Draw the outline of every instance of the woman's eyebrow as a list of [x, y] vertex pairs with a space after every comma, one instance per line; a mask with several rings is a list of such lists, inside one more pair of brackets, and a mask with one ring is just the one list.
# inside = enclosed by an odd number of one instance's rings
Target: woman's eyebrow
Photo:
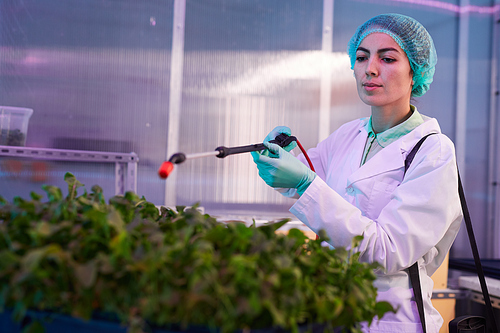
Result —
[[376, 52], [380, 53], [378, 54], [388, 52], [390, 51], [393, 51], [399, 53], [399, 50], [395, 48], [389, 47], [387, 48], [380, 49]]
[[[391, 51], [399, 52], [396, 48], [388, 47], [389, 48], [384, 48], [377, 50], [377, 53], [383, 53]], [[358, 47], [357, 51], [361, 51], [369, 54], [371, 52], [367, 49], [362, 47]]]

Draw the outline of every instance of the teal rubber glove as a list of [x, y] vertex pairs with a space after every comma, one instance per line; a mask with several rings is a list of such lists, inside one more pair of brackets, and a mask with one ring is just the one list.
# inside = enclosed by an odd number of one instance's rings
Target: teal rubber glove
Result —
[[[283, 126], [277, 126], [267, 135], [263, 142], [266, 143], [270, 141], [275, 139], [278, 135], [282, 133], [286, 134], [290, 136], [291, 134], [291, 130], [289, 127]], [[296, 147], [297, 147], [297, 143], [294, 141], [287, 145], [287, 146], [283, 148], [288, 152], [289, 152]]]
[[277, 188], [296, 188], [299, 195], [302, 195], [315, 178], [316, 174], [294, 156], [276, 144], [268, 143], [263, 143], [275, 157], [267, 156], [260, 152], [251, 152], [253, 159], [259, 170], [259, 175], [269, 186]]

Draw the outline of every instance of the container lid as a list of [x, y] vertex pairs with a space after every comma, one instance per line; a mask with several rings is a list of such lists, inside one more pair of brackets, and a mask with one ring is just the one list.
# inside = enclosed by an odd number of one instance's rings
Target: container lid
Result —
[[33, 109], [20, 107], [2, 106], [0, 106], [0, 114], [10, 113], [13, 114], [22, 114], [25, 116], [29, 117], [32, 115], [33, 111]]

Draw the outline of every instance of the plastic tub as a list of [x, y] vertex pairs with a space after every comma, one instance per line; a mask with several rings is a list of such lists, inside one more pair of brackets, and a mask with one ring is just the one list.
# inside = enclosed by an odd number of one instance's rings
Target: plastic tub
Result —
[[25, 146], [29, 120], [34, 110], [28, 108], [0, 106], [0, 145], [17, 146]]

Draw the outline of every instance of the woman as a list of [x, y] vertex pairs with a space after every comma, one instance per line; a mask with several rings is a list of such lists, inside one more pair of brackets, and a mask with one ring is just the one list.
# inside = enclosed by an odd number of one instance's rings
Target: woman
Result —
[[[372, 332], [421, 332], [422, 328], [407, 270], [414, 262], [418, 263], [423, 299], [427, 332], [438, 332], [443, 323], [441, 316], [433, 307], [431, 301], [433, 283], [430, 277], [443, 261], [457, 234], [462, 218], [458, 190], [458, 181], [454, 145], [440, 130], [437, 120], [420, 114], [410, 102], [410, 98], [423, 95], [429, 88], [437, 59], [432, 39], [423, 26], [412, 18], [396, 14], [387, 14], [374, 17], [359, 27], [349, 43], [348, 49], [360, 99], [371, 108], [371, 117], [352, 121], [344, 125], [308, 152], [316, 172], [309, 170], [302, 155], [297, 158], [288, 152], [293, 146], [283, 148], [267, 142], [280, 133], [292, 134], [287, 127], [277, 127], [264, 139], [269, 150], [252, 153], [260, 175], [267, 183], [287, 196], [299, 197], [290, 211], [314, 231], [325, 230], [330, 238], [330, 244], [335, 247], [349, 247], [353, 237], [357, 235], [365, 236], [359, 247], [362, 262], [379, 262], [384, 268], [377, 275], [378, 300], [389, 301], [399, 311], [387, 314], [368, 328]], [[404, 166], [406, 156], [421, 138], [432, 133], [420, 148], [405, 174]]]

